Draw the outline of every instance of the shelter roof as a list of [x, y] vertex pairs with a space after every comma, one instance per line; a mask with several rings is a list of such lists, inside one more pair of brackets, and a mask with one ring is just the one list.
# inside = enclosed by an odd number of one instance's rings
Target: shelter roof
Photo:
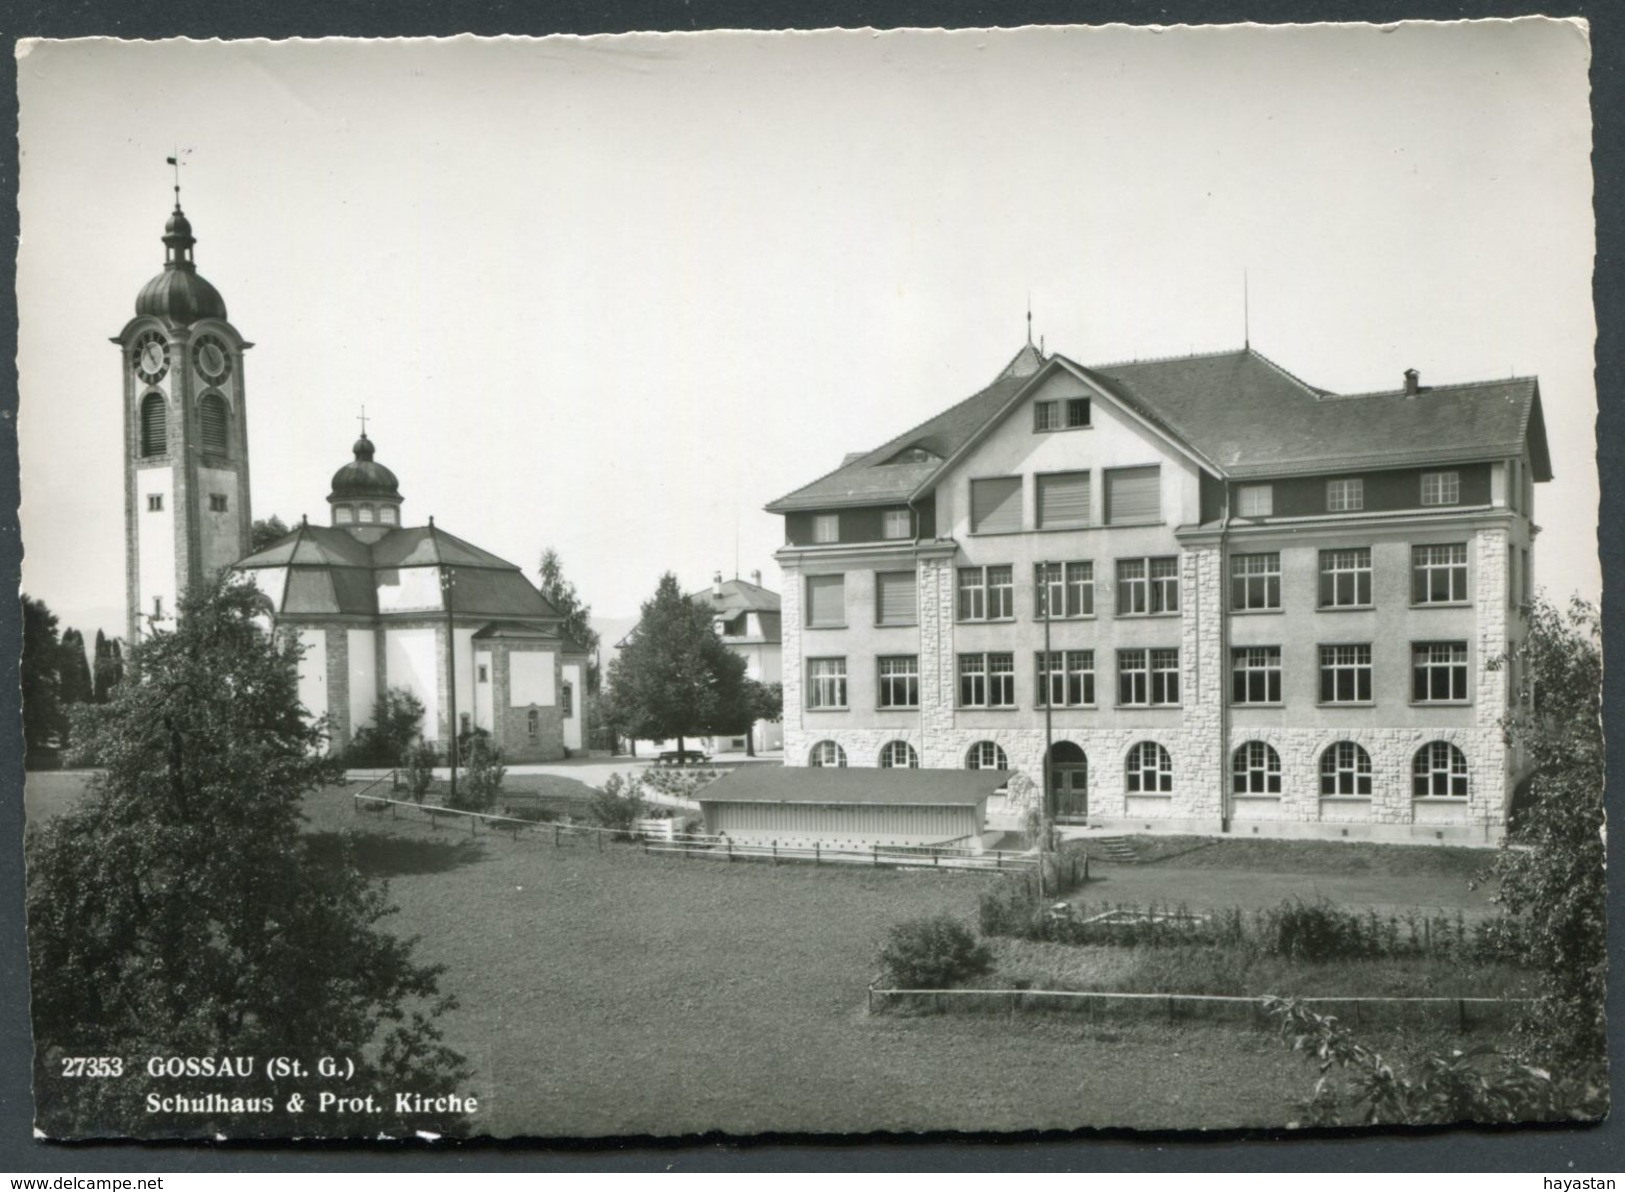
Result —
[[824, 804], [921, 805], [973, 805], [985, 799], [1007, 783], [1013, 774], [1003, 770], [960, 770], [799, 767], [752, 765], [738, 767], [694, 794], [700, 802], [746, 802]]

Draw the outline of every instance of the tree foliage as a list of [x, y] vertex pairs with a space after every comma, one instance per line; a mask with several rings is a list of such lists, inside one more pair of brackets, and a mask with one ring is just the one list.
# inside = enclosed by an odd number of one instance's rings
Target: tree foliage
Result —
[[1304, 1108], [1308, 1125], [1441, 1125], [1468, 1122], [1501, 1123], [1595, 1119], [1607, 1111], [1606, 1085], [1579, 1073], [1560, 1076], [1484, 1045], [1424, 1056], [1407, 1069], [1391, 1064], [1382, 1055], [1359, 1043], [1335, 1017], [1323, 1016], [1295, 1000], [1264, 998], [1266, 1008], [1280, 1019], [1281, 1032], [1292, 1048], [1311, 1057], [1321, 1073]]
[[256, 552], [286, 536], [291, 532], [291, 528], [273, 513], [267, 518], [254, 520], [251, 527], [250, 546], [250, 553]]
[[1605, 1046], [1605, 986], [1607, 963], [1604, 816], [1604, 743], [1602, 730], [1600, 625], [1595, 608], [1576, 598], [1565, 614], [1543, 599], [1531, 609], [1526, 642], [1510, 661], [1516, 692], [1504, 724], [1509, 740], [1523, 743], [1532, 774], [1520, 801], [1506, 848], [1496, 857], [1500, 901], [1510, 913], [1526, 920], [1523, 962], [1539, 974], [1542, 998], [1520, 1027], [1534, 1055], [1551, 1064], [1601, 1063]]
[[731, 652], [714, 631], [712, 609], [683, 595], [673, 574], [663, 575], [654, 596], [642, 606], [640, 623], [609, 666], [609, 680], [618, 725], [629, 736], [648, 739], [677, 739], [680, 749], [687, 738], [713, 733], [740, 733], [748, 727], [751, 717], [745, 698], [745, 660]]
[[61, 636], [58, 669], [60, 701], [65, 705], [93, 702], [95, 693], [93, 676], [83, 637], [77, 629], [70, 628], [63, 631]]
[[355, 732], [350, 749], [350, 759], [354, 764], [384, 767], [404, 766], [408, 750], [421, 735], [425, 712], [424, 706], [415, 694], [403, 687], [390, 687], [375, 702], [372, 721]]
[[58, 669], [61, 658], [61, 645], [58, 635], [58, 619], [44, 603], [23, 594], [23, 640], [20, 669], [24, 737], [30, 765], [60, 742], [68, 727], [68, 721], [62, 706]]
[[877, 957], [884, 978], [896, 989], [939, 989], [990, 971], [993, 966], [992, 950], [978, 942], [973, 931], [951, 914], [940, 914], [909, 919], [893, 926], [878, 950]]
[[121, 641], [116, 638], [108, 639], [102, 631], [98, 630], [95, 643], [93, 664], [94, 700], [98, 704], [108, 702], [114, 689], [123, 680], [123, 659]]
[[565, 577], [562, 562], [557, 552], [550, 547], [543, 551], [539, 565], [539, 590], [562, 617], [561, 630], [589, 655], [588, 680], [588, 696], [598, 690], [598, 665], [596, 659], [601, 637], [591, 624], [591, 606], [582, 600], [574, 584]]
[[[437, 1018], [454, 1003], [438, 994], [439, 968], [414, 963], [411, 944], [378, 926], [391, 911], [382, 891], [359, 873], [346, 840], [302, 833], [300, 799], [332, 777], [323, 724], [308, 723], [297, 699], [297, 643], [264, 635], [254, 624], [258, 596], [250, 584], [226, 580], [184, 596], [176, 631], [147, 638], [132, 654], [139, 681], [119, 685], [102, 711], [98, 752], [104, 766], [80, 808], [47, 821], [29, 840], [28, 907], [40, 1125], [54, 1137], [130, 1132], [146, 1136], [259, 1133], [282, 1136], [354, 1129], [286, 1109], [288, 1094], [312, 1082], [251, 1080], [167, 1081], [146, 1076], [146, 1056], [296, 1056], [312, 1067], [322, 1054], [355, 1060], [351, 1090], [448, 1091], [465, 1076], [462, 1059], [443, 1044]], [[269, 1112], [148, 1112], [147, 1093], [275, 1098]], [[121, 1056], [126, 1076], [117, 1081], [64, 1078], [63, 1056]], [[367, 1130], [444, 1129], [453, 1124], [385, 1114], [366, 1119]]]

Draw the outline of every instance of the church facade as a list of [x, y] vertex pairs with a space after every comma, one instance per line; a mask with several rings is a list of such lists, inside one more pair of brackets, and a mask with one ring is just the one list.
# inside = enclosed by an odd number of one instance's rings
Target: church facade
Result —
[[554, 760], [585, 748], [587, 653], [562, 631], [560, 615], [516, 566], [434, 525], [407, 526], [397, 476], [374, 459], [374, 445], [364, 432], [331, 480], [329, 526], [305, 524], [253, 553], [243, 355], [251, 346], [228, 321], [223, 297], [195, 269], [192, 228], [177, 206], [165, 227], [165, 269], [138, 294], [135, 316], [115, 339], [123, 356], [128, 640], [173, 628], [178, 600], [187, 588], [230, 568], [254, 580], [276, 630], [295, 634], [305, 649], [298, 678], [301, 701], [313, 716], [330, 718], [333, 750], [341, 752], [372, 719], [378, 698], [393, 687], [411, 692], [425, 706], [424, 736], [443, 747], [456, 734], [484, 730], [511, 763]]

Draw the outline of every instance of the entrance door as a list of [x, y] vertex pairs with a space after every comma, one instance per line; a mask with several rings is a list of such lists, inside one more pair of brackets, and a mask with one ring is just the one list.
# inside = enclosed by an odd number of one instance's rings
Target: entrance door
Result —
[[1051, 752], [1052, 801], [1055, 819], [1081, 821], [1087, 818], [1088, 767], [1086, 756], [1080, 746], [1067, 740], [1054, 743]]

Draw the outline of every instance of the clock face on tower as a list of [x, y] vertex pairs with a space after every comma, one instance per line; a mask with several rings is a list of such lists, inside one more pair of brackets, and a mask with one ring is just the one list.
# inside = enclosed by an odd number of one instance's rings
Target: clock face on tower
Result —
[[209, 381], [218, 383], [231, 374], [231, 361], [224, 345], [215, 335], [203, 335], [197, 340], [193, 351], [194, 361], [199, 372]]
[[151, 384], [158, 382], [167, 374], [168, 364], [166, 339], [159, 331], [149, 331], [141, 336], [132, 347], [132, 364], [139, 377], [146, 383]]

